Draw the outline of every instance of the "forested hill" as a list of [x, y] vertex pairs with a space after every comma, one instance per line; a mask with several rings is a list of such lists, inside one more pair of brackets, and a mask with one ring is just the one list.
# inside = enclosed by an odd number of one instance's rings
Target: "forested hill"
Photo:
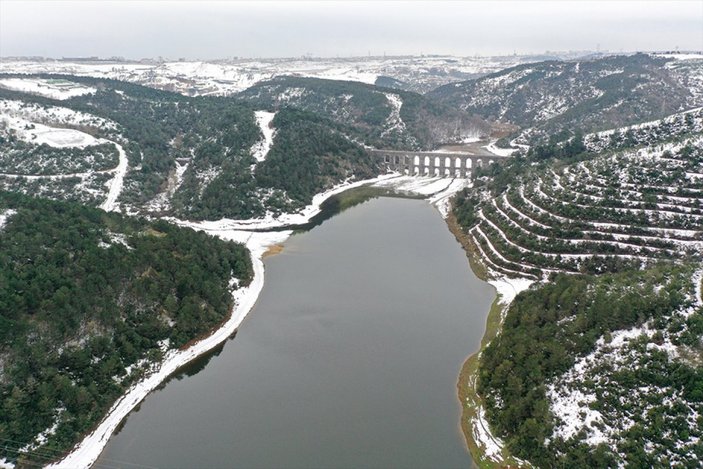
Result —
[[579, 61], [550, 61], [521, 65], [503, 70], [478, 79], [442, 86], [427, 94], [447, 105], [476, 114], [487, 119], [511, 122], [531, 131], [522, 135], [526, 140], [554, 135], [564, 130], [579, 129], [584, 132], [607, 129], [659, 118], [703, 104], [703, 81], [703, 61], [689, 60], [684, 67], [671, 60], [642, 54], [615, 56]]
[[416, 93], [354, 82], [283, 76], [265, 82], [261, 82], [238, 94], [238, 98], [245, 100], [260, 108], [275, 109], [290, 106], [312, 112], [353, 128], [365, 143], [378, 147], [409, 149], [432, 149], [442, 143], [455, 142], [466, 138], [488, 136], [491, 127], [481, 119]]
[[[338, 122], [324, 116], [293, 109], [281, 109], [272, 121], [261, 122], [254, 113], [261, 109], [243, 100], [223, 97], [189, 97], [113, 80], [53, 75], [23, 78], [86, 88], [92, 92], [62, 100], [53, 99], [0, 88], [0, 103], [10, 103], [0, 113], [9, 117], [20, 116], [29, 121], [28, 125], [39, 124], [65, 128], [70, 127], [121, 143], [130, 159], [124, 185], [118, 202], [129, 211], [198, 219], [227, 217], [242, 219], [295, 210], [310, 203], [314, 194], [350, 178], [368, 178], [382, 171], [362, 147], [366, 136], [356, 127]], [[98, 205], [103, 180], [91, 182], [98, 177], [51, 179], [52, 174], [44, 167], [26, 175], [47, 175], [45, 179], [0, 178], [0, 182], [5, 189], [57, 198], [71, 198]], [[19, 164], [18, 153], [40, 151], [46, 161], [63, 161], [59, 153], [68, 150], [36, 145], [31, 141], [23, 141], [9, 130], [0, 128], [7, 144], [0, 148], [0, 157], [7, 159], [7, 165]], [[96, 124], [53, 118], [77, 114], [95, 117]], [[67, 173], [67, 168], [56, 168]]]
[[12, 461], [19, 456], [19, 468], [47, 464], [47, 455], [60, 454], [72, 446], [100, 419], [119, 396], [170, 348], [177, 348], [206, 333], [227, 318], [233, 305], [232, 289], [249, 284], [253, 275], [248, 250], [243, 246], [162, 222], [131, 218], [71, 203], [48, 201], [0, 191], [0, 434], [2, 438], [0, 457]]

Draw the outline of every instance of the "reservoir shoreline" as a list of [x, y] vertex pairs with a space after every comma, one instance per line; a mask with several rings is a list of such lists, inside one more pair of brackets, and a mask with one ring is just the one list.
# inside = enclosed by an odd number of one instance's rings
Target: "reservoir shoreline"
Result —
[[446, 220], [449, 229], [464, 249], [471, 269], [479, 279], [496, 287], [496, 297], [491, 306], [486, 319], [485, 328], [479, 347], [467, 357], [459, 373], [457, 384], [457, 392], [462, 410], [459, 425], [469, 452], [475, 464], [480, 468], [485, 469], [501, 467], [523, 467], [525, 462], [512, 456], [506, 448], [501, 440], [492, 435], [483, 408], [483, 400], [477, 391], [478, 377], [481, 353], [500, 332], [505, 315], [515, 295], [528, 287], [530, 283], [519, 280], [510, 281], [509, 279], [491, 280], [489, 269], [481, 262], [481, 258], [476, 246], [458, 223], [455, 216], [450, 211]]

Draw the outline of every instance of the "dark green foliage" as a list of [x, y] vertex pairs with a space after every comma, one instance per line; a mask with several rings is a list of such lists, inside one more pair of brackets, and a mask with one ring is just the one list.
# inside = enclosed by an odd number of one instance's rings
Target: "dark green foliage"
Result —
[[467, 230], [478, 224], [478, 209], [480, 201], [476, 195], [471, 193], [470, 189], [465, 189], [456, 196], [452, 209], [455, 216], [460, 226]]
[[377, 162], [373, 159], [357, 144], [350, 141], [343, 135], [331, 129], [327, 120], [306, 112], [288, 108], [279, 111], [272, 123], [277, 130], [275, 142], [268, 155], [266, 160], [258, 165], [255, 172], [257, 184], [263, 187], [284, 190], [297, 205], [304, 205], [310, 203], [313, 195], [333, 185], [337, 181], [344, 180], [353, 176], [360, 179], [371, 177], [378, 172]]
[[[250, 150], [262, 137], [250, 104], [242, 100], [223, 97], [188, 97], [113, 80], [58, 75], [52, 76], [95, 87], [98, 92], [59, 102], [40, 97], [0, 89], [0, 96], [45, 105], [61, 105], [118, 122], [118, 129], [93, 129], [97, 134], [121, 142], [128, 155], [129, 167], [120, 201], [138, 209], [168, 188], [178, 163], [189, 165], [165, 213], [191, 219], [212, 219], [225, 217], [239, 219], [263, 216], [268, 211], [276, 213], [292, 210], [310, 203], [313, 195], [351, 177], [365, 178], [377, 175], [380, 169], [376, 160], [370, 157], [356, 141], [380, 130], [389, 112], [387, 97], [373, 86], [323, 80], [313, 81], [321, 87], [321, 93], [340, 93], [349, 88], [360, 92], [349, 98], [354, 125], [347, 124], [323, 112], [315, 113], [282, 108], [273, 123], [277, 133], [267, 160], [256, 165]], [[408, 109], [419, 107], [414, 101], [420, 96], [409, 94]], [[257, 108], [268, 107], [268, 101], [251, 100]], [[17, 183], [11, 182], [6, 187], [15, 191]], [[413, 115], [407, 115], [408, 123], [413, 121]], [[68, 198], [66, 193], [56, 198]]]
[[[248, 101], [261, 108], [272, 109], [290, 106], [312, 112], [344, 126], [344, 133], [369, 145], [379, 148], [417, 149], [430, 149], [440, 144], [458, 139], [460, 131], [475, 130], [476, 134], [488, 134], [488, 125], [481, 120], [416, 93], [354, 82], [295, 77], [278, 77], [269, 81], [259, 83], [237, 95], [241, 99]], [[393, 110], [386, 94], [397, 95], [402, 102], [400, 116], [405, 126], [404, 130], [388, 128], [388, 120]]]
[[[512, 453], [540, 467], [597, 467], [612, 466], [615, 458], [611, 448], [599, 447], [596, 451], [575, 439], [551, 438], [554, 422], [546, 395], [546, 386], [556, 377], [570, 369], [577, 358], [588, 354], [593, 350], [598, 339], [618, 330], [629, 329], [651, 321], [658, 327], [668, 323], [672, 313], [687, 304], [691, 268], [660, 264], [645, 271], [633, 270], [622, 273], [597, 277], [560, 275], [541, 287], [518, 295], [508, 310], [501, 334], [485, 349], [480, 364], [478, 390], [486, 399], [487, 416], [493, 428], [506, 442]], [[673, 386], [695, 403], [703, 400], [703, 382], [700, 369], [669, 360], [660, 352], [658, 365], [648, 357], [642, 367], [614, 372], [610, 380], [626, 400], [629, 386]], [[649, 466], [653, 461], [638, 453], [647, 438], [658, 432], [657, 428], [648, 428], [645, 434], [637, 434], [634, 426], [625, 436], [625, 442], [618, 449], [631, 467], [640, 467], [638, 460]], [[607, 402], [598, 405], [603, 412], [609, 409]], [[643, 357], [647, 356], [645, 343], [639, 353]], [[615, 401], [616, 408], [622, 407], [622, 401]]]
[[[36, 199], [10, 193], [0, 193], [0, 211], [15, 210], [1, 231], [0, 242], [0, 363], [0, 438], [17, 442], [30, 442], [38, 433], [60, 421], [55, 433], [41, 451], [65, 451], [102, 417], [115, 400], [142, 372], [140, 367], [127, 377], [125, 368], [143, 359], [153, 362], [161, 357], [160, 343], [167, 339], [172, 347], [179, 347], [204, 334], [226, 319], [232, 306], [229, 280], [238, 277], [247, 286], [253, 273], [246, 247], [162, 222], [131, 219], [74, 204]], [[15, 458], [18, 443], [0, 451], [0, 457]], [[24, 465], [39, 461], [30, 456], [21, 456]]]
[[114, 145], [110, 144], [95, 145], [84, 148], [56, 148], [45, 144], [37, 145], [28, 144], [18, 140], [13, 139], [0, 144], [0, 173], [38, 175], [49, 175], [78, 173], [92, 171], [103, 171], [115, 168], [119, 160], [117, 151]]

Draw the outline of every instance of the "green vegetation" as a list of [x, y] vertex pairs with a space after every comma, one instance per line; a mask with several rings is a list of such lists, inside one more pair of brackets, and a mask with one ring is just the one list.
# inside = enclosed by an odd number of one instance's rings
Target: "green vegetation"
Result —
[[39, 454], [31, 451], [25, 454], [16, 451], [46, 429], [55, 428], [46, 443], [39, 445], [41, 454], [65, 451], [101, 418], [116, 399], [169, 348], [177, 348], [206, 333], [226, 319], [232, 306], [230, 280], [236, 276], [246, 286], [253, 275], [247, 248], [235, 243], [221, 241], [202, 233], [176, 227], [165, 222], [128, 218], [73, 204], [29, 198], [18, 194], [0, 193], [0, 213], [10, 213], [7, 222], [0, 230], [0, 432], [4, 444], [0, 448], [0, 458], [19, 459], [20, 466], [46, 463]]
[[[502, 331], [484, 351], [480, 364], [478, 390], [485, 400], [488, 417], [497, 435], [503, 438], [512, 454], [541, 467], [611, 467], [624, 463], [629, 467], [667, 465], [676, 461], [686, 465], [696, 464], [703, 453], [703, 445], [695, 439], [701, 434], [700, 420], [694, 428], [685, 423], [692, 409], [699, 413], [703, 408], [703, 368], [675, 359], [647, 344], [661, 344], [667, 340], [680, 347], [691, 346], [701, 352], [699, 340], [703, 313], [700, 308], [687, 317], [674, 314], [691, 305], [692, 289], [690, 278], [692, 268], [662, 264], [644, 271], [635, 270], [597, 277], [559, 276], [552, 282], [519, 295], [508, 311]], [[584, 443], [585, 433], [564, 439], [555, 429], [557, 425], [547, 394], [551, 383], [556, 383], [558, 393], [573, 385], [583, 393], [594, 393], [598, 398], [589, 407], [603, 415], [600, 430], [614, 429], [612, 440], [592, 447]], [[558, 379], [572, 368], [578, 359], [594, 352], [600, 339], [607, 343], [617, 331], [640, 327], [646, 324], [658, 332], [643, 336], [630, 347], [638, 353], [631, 356], [626, 354], [623, 362], [604, 361], [592, 374], [570, 382]], [[647, 387], [652, 388], [640, 403], [627, 395]], [[650, 398], [658, 394], [668, 397], [671, 403]], [[649, 445], [656, 450], [645, 453], [643, 449]], [[682, 445], [673, 445], [676, 440], [683, 441]]]
[[56, 148], [45, 144], [41, 145], [32, 145], [16, 140], [4, 142], [0, 149], [0, 173], [35, 175], [50, 175], [80, 173], [90, 171], [103, 171], [115, 168], [119, 160], [117, 150], [113, 144], [96, 145], [84, 148]]
[[357, 144], [350, 141], [343, 135], [332, 130], [326, 120], [307, 112], [290, 109], [284, 109], [277, 114], [272, 123], [277, 130], [276, 140], [265, 161], [256, 167], [256, 179], [260, 186], [283, 190], [293, 200], [306, 204], [311, 202], [312, 196], [339, 181], [352, 177], [362, 179], [373, 177], [379, 171], [376, 162]]
[[[64, 106], [115, 122], [117, 127], [89, 129], [97, 136], [110, 138], [121, 143], [129, 157], [129, 168], [120, 202], [134, 208], [191, 219], [250, 218], [297, 209], [310, 203], [314, 194], [350, 178], [365, 178], [378, 174], [379, 166], [357, 142], [365, 137], [359, 126], [354, 127], [314, 113], [294, 108], [281, 108], [273, 122], [277, 134], [266, 161], [257, 163], [250, 151], [262, 136], [254, 117], [252, 105], [263, 106], [260, 102], [249, 103], [243, 100], [223, 97], [187, 97], [118, 81], [85, 77], [55, 76], [97, 88], [96, 93], [60, 101], [0, 89], [0, 98], [17, 99], [36, 104]], [[353, 100], [365, 110], [359, 120], [367, 130], [377, 128], [387, 116], [387, 98], [372, 86]], [[25, 144], [10, 142], [7, 165], [26, 160], [27, 172], [54, 170], [50, 164], [40, 162]], [[178, 161], [182, 165], [188, 165], [181, 182], [166, 205], [154, 208], [151, 203], [157, 194], [165, 191], [174, 177]], [[53, 190], [43, 190], [42, 194], [64, 198], [72, 197], [68, 192], [62, 195]], [[334, 93], [337, 82], [321, 82]], [[88, 150], [67, 150], [62, 153], [82, 155]], [[14, 191], [18, 184], [12, 183], [5, 186]], [[49, 169], [37, 168], [43, 164]]]
[[703, 235], [703, 211], [701, 207], [703, 155], [700, 141], [701, 115], [699, 111], [679, 114], [654, 124], [597, 135], [570, 131], [555, 136], [506, 163], [476, 171], [477, 183], [457, 196], [453, 211], [462, 230], [492, 275], [531, 278], [545, 283], [518, 296], [508, 311], [500, 333], [481, 354], [475, 396], [472, 392], [473, 381], [467, 381], [468, 419], [482, 403], [493, 433], [506, 443], [503, 462], [512, 455], [538, 467], [697, 467], [702, 456], [703, 401], [702, 332], [703, 311], [695, 297], [691, 277], [701, 258], [699, 243]]
[[[412, 92], [354, 82], [295, 77], [278, 77], [269, 81], [259, 83], [240, 93], [236, 96], [266, 110], [293, 107], [314, 113], [344, 126], [344, 133], [357, 140], [378, 148], [417, 149], [431, 149], [439, 144], [457, 140], [460, 136], [459, 131], [475, 130], [476, 134], [487, 134], [489, 129], [486, 123], [465, 113]], [[397, 96], [401, 104], [399, 114], [402, 124], [392, 120], [394, 109], [388, 98], [388, 94]]]

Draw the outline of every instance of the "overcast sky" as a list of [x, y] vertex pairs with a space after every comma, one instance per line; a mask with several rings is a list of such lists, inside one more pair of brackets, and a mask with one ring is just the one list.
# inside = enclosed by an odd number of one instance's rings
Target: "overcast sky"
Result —
[[163, 56], [168, 58], [289, 57], [310, 54], [317, 56], [342, 56], [412, 54], [484, 55], [597, 49], [616, 51], [656, 50], [703, 50], [703, 0], [675, 1], [486, 1], [422, 2], [320, 1], [314, 2], [280, 1], [235, 2], [179, 1], [60, 1], [0, 0], [0, 56], [37, 55], [51, 57], [74, 56], [120, 56], [135, 58]]

